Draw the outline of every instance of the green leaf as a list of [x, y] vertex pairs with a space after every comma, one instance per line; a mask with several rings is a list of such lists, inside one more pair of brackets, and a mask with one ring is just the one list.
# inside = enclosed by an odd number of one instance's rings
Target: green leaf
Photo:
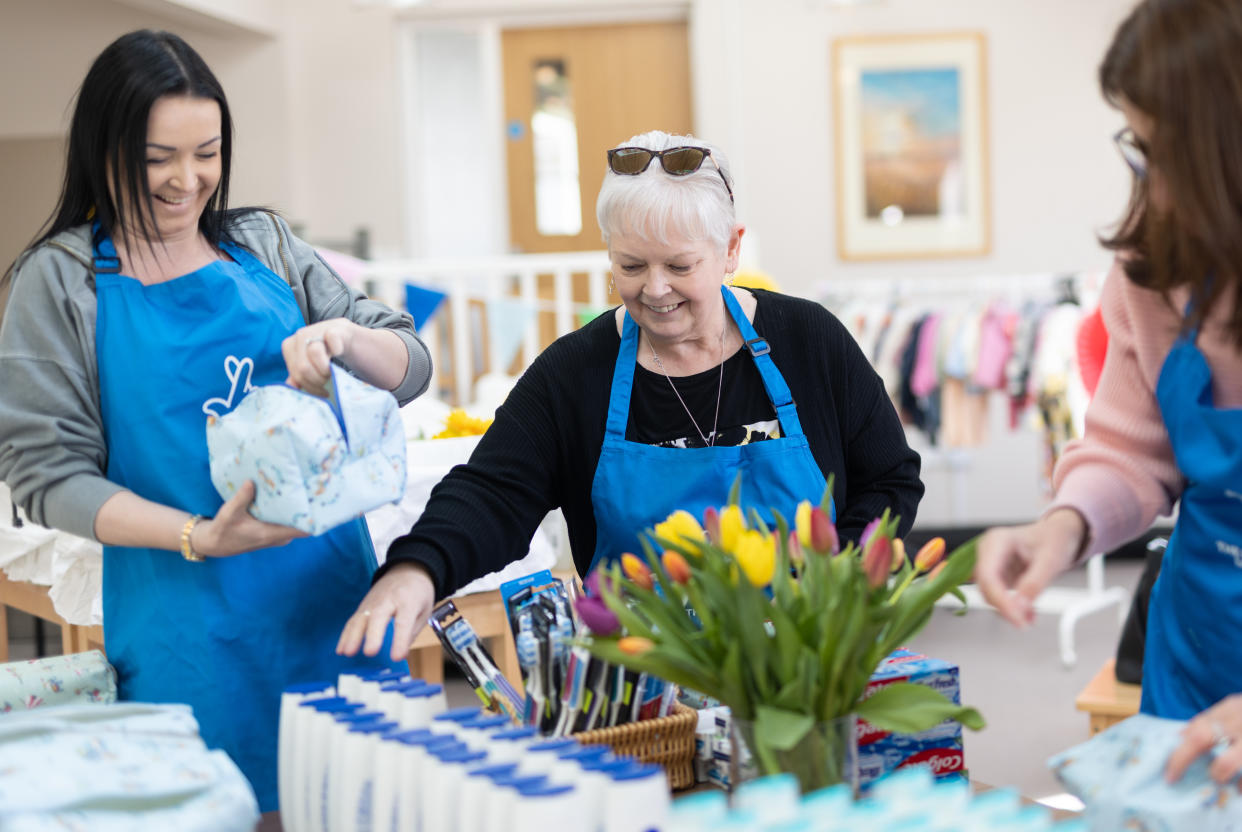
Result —
[[928, 730], [947, 719], [953, 719], [973, 730], [979, 730], [986, 726], [979, 712], [973, 707], [956, 705], [938, 691], [922, 685], [905, 682], [887, 685], [856, 705], [855, 710], [856, 714], [882, 730], [905, 734], [910, 734]]
[[830, 473], [827, 478], [825, 488], [821, 500], [820, 507], [825, 514], [832, 518], [832, 504], [835, 475], [834, 473]]
[[740, 470], [735, 477], [728, 494], [727, 505], [740, 505], [740, 496], [742, 481], [742, 474]]
[[770, 748], [783, 751], [790, 750], [800, 742], [815, 723], [813, 715], [760, 704], [756, 707], [755, 726], [755, 734]]

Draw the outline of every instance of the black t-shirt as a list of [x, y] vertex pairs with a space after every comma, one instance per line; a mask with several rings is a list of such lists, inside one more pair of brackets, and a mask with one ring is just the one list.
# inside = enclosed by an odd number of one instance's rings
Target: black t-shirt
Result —
[[[723, 375], [719, 366], [691, 376], [670, 378], [661, 373], [648, 370], [640, 365], [636, 365], [626, 440], [647, 444], [682, 448], [703, 446], [703, 434], [711, 445], [735, 446], [780, 436], [779, 423], [757, 367], [747, 350], [743, 349], [724, 361]], [[719, 438], [712, 442], [714, 424]], [[716, 416], [718, 390], [719, 394], [719, 420]]]
[[[620, 341], [613, 315], [605, 315], [550, 345], [522, 375], [466, 465], [456, 466], [435, 488], [415, 528], [392, 544], [378, 579], [393, 562], [416, 561], [429, 569], [441, 596], [524, 555], [535, 530], [548, 511], [559, 507], [564, 514], [576, 566], [585, 574], [595, 549], [596, 529], [591, 493], [604, 435], [612, 382]], [[812, 454], [824, 475], [832, 474], [841, 540], [856, 540], [868, 523], [887, 508], [902, 517], [899, 535], [911, 528], [922, 492], [919, 455], [909, 448], [902, 425], [879, 377], [840, 321], [822, 306], [808, 300], [756, 290], [755, 330], [769, 342], [772, 358], [790, 388]], [[637, 367], [627, 437], [639, 441], [665, 442], [698, 436], [664, 377]], [[741, 428], [775, 418], [751, 355], [741, 351], [727, 359], [720, 407], [721, 445]], [[673, 381], [706, 434], [715, 418], [716, 370]]]

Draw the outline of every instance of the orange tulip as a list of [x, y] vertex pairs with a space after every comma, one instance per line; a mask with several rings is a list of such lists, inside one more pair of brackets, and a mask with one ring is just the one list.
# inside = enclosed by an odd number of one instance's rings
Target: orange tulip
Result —
[[620, 651], [628, 655], [637, 656], [647, 652], [654, 647], [653, 642], [649, 639], [643, 637], [633, 636], [628, 636], [618, 639], [617, 646]]
[[663, 553], [662, 562], [665, 570], [671, 580], [678, 584], [687, 584], [691, 577], [691, 570], [685, 558], [678, 552], [671, 550], [667, 550]]
[[944, 558], [946, 547], [945, 540], [939, 536], [929, 541], [921, 547], [915, 558], [914, 568], [920, 572], [930, 570]]
[[633, 583], [647, 590], [651, 590], [654, 585], [654, 578], [648, 566], [634, 554], [624, 553], [621, 558], [622, 571]]

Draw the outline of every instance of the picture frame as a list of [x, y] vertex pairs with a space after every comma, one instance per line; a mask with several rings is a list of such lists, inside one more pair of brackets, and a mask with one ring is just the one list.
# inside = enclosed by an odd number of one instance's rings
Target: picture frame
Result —
[[983, 256], [991, 250], [986, 41], [982, 32], [951, 32], [910, 35], [841, 37], [833, 41], [832, 87], [834, 91], [837, 236], [838, 257], [845, 261]]

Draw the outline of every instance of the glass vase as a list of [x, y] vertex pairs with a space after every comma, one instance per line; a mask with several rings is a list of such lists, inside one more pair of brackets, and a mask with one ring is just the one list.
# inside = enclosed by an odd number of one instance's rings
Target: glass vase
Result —
[[788, 749], [776, 749], [756, 734], [754, 721], [733, 718], [731, 723], [730, 788], [735, 788], [745, 781], [772, 774], [791, 773], [796, 776], [803, 794], [844, 783], [856, 797], [858, 793], [858, 762], [855, 715], [851, 714], [830, 721], [815, 723], [798, 742]]

